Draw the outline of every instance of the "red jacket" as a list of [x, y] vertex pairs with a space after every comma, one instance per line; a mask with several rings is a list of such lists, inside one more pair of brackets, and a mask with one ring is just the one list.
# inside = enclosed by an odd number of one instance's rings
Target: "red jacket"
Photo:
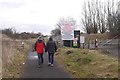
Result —
[[43, 54], [44, 52], [45, 45], [43, 41], [42, 40], [38, 40], [35, 44], [35, 49], [38, 54]]

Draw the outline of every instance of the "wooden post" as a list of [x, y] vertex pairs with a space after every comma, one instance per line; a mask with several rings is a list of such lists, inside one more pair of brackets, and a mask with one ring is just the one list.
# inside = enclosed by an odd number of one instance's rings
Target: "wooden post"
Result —
[[90, 47], [90, 40], [88, 40], [88, 50]]
[[74, 47], [72, 45], [72, 40], [70, 40], [70, 47]]
[[24, 42], [22, 40], [22, 43], [21, 43], [24, 50]]
[[96, 48], [98, 48], [98, 40], [96, 38]]
[[80, 44], [80, 49], [81, 47], [81, 42]]
[[84, 42], [83, 44], [83, 50], [84, 48]]

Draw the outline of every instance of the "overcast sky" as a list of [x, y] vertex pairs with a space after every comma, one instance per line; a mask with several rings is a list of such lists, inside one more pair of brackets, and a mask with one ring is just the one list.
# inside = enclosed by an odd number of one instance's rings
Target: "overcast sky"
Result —
[[78, 25], [82, 26], [81, 22], [80, 24], [81, 16], [82, 16], [81, 13], [84, 0], [0, 0], [0, 28], [2, 29], [7, 27], [13, 27], [19, 32], [29, 31], [30, 32], [42, 32], [44, 34], [50, 34], [50, 31], [54, 29], [56, 24], [60, 18], [65, 17], [70, 17], [74, 18], [77, 22], [77, 26]]

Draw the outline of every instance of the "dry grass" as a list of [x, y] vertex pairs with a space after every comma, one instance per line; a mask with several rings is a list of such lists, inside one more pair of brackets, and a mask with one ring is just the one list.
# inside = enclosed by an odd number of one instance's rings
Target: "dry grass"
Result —
[[21, 51], [15, 54], [13, 60], [12, 58], [11, 63], [9, 63], [5, 66], [4, 71], [3, 77], [6, 78], [19, 78], [20, 76], [20, 74], [22, 71], [23, 62], [25, 61], [26, 55], [28, 48], [27, 44], [24, 49]]
[[2, 77], [5, 78], [13, 78], [11, 77], [19, 78], [20, 73], [22, 65], [23, 61], [24, 62], [26, 55], [27, 52], [29, 47], [28, 44], [25, 43], [25, 47], [24, 48], [20, 46], [21, 44], [21, 40], [18, 41], [10, 39], [6, 36], [7, 37], [3, 36], [5, 37], [2, 37]]
[[[60, 49], [59, 48], [58, 52], [57, 52], [55, 57], [59, 64], [61, 64], [61, 68], [62, 67], [67, 71], [73, 75], [73, 77], [78, 78], [117, 78], [118, 76], [118, 59], [116, 58], [111, 57], [100, 53], [99, 51], [93, 50], [88, 50], [84, 49], [84, 50], [81, 49], [67, 48], [62, 49], [64, 48]], [[66, 54], [67, 51], [69, 51], [72, 50], [73, 52], [74, 53]]]

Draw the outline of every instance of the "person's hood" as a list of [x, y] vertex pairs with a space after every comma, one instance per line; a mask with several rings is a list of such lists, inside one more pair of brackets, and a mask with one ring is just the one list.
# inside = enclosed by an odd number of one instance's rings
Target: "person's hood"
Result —
[[44, 42], [42, 40], [38, 40], [39, 43]]

